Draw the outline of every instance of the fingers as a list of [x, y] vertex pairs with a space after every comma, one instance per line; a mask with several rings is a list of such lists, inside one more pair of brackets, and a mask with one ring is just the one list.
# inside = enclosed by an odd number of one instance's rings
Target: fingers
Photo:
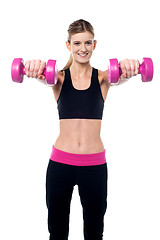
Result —
[[38, 70], [37, 76], [39, 76], [36, 78], [44, 80], [45, 79], [45, 75], [44, 77], [43, 73], [46, 66], [46, 63], [43, 61], [41, 61], [40, 66], [38, 64], [39, 69]]
[[25, 73], [27, 77], [31, 77], [29, 75], [29, 69], [30, 65], [29, 61], [26, 61], [25, 66]]
[[121, 70], [122, 70], [122, 76], [121, 74], [120, 79], [131, 78], [133, 76], [137, 75], [139, 71], [139, 68], [140, 64], [138, 60], [129, 59], [125, 59], [125, 60], [119, 62]]
[[140, 62], [137, 60], [135, 60], [135, 74], [136, 76], [139, 72]]
[[127, 71], [126, 66], [124, 62], [125, 61], [120, 61], [119, 64], [122, 71], [122, 74], [120, 75], [120, 79], [123, 80], [127, 78]]
[[27, 76], [28, 77], [36, 78], [41, 79], [45, 79], [45, 76], [42, 75], [44, 71], [46, 64], [44, 61], [38, 60], [28, 60], [30, 61], [26, 61], [25, 66], [25, 73]]
[[31, 78], [32, 76], [32, 79], [35, 75], [35, 61], [33, 60], [30, 61], [30, 66], [29, 71], [30, 69], [29, 73]]

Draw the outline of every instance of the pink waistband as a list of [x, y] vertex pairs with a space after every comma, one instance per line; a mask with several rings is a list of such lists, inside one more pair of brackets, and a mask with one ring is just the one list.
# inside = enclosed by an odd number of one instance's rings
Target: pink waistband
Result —
[[52, 152], [50, 158], [52, 160], [56, 162], [58, 162], [71, 165], [82, 166], [99, 165], [106, 163], [106, 159], [105, 154], [106, 150], [105, 150], [102, 152], [90, 154], [79, 154], [71, 153], [63, 151], [60, 150], [55, 148], [53, 144]]

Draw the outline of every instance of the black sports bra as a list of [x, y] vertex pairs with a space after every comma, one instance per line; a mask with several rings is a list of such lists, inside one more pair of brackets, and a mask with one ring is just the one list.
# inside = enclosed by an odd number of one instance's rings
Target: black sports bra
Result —
[[88, 89], [82, 90], [75, 89], [72, 84], [72, 82], [69, 68], [68, 67], [65, 71], [65, 77], [61, 90], [59, 97], [57, 101], [57, 106], [59, 115], [59, 119], [73, 119], [77, 118], [86, 119], [102, 119], [103, 112], [104, 106], [104, 100], [102, 95], [100, 86], [98, 78], [98, 70], [94, 68], [93, 67], [92, 72], [91, 83]]

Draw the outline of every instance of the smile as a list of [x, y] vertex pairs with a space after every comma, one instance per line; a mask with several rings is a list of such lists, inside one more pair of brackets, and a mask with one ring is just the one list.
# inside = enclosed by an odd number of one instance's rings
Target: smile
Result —
[[78, 53], [79, 56], [84, 57], [88, 55], [88, 53], [82, 54]]

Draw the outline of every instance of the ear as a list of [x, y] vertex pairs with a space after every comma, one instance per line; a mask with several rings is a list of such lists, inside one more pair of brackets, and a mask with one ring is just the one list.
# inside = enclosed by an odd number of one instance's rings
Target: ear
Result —
[[71, 47], [70, 42], [66, 41], [66, 45], [67, 49], [71, 52]]
[[93, 50], [95, 50], [97, 44], [97, 40], [94, 40]]

